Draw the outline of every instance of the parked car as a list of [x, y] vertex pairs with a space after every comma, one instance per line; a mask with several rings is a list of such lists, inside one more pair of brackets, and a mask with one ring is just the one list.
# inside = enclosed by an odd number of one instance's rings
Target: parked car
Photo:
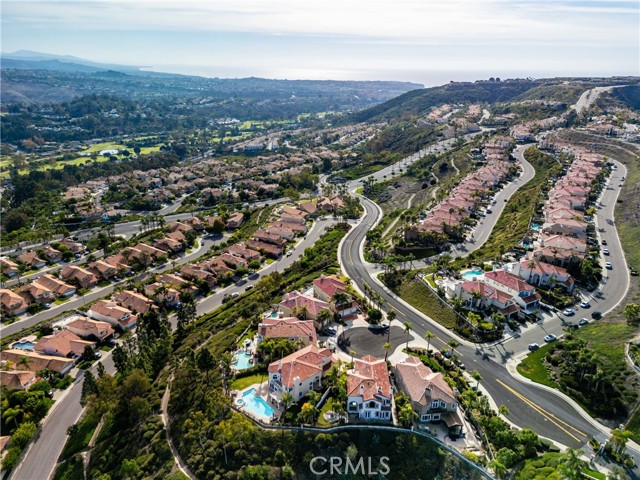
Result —
[[570, 308], [564, 309], [562, 313], [567, 316], [571, 316], [575, 314], [574, 310]]
[[606, 269], [611, 270], [613, 269], [611, 268], [613, 268], [611, 263], [610, 262], [606, 262], [605, 265]]
[[291, 256], [293, 252], [290, 250], [286, 253], [287, 258], [288, 257], [289, 257]]
[[556, 336], [552, 334], [549, 334], [545, 336], [544, 339], [545, 342], [552, 342], [556, 340], [557, 338]]
[[44, 305], [43, 303], [43, 308], [48, 309], [49, 309], [53, 306], [52, 305], [51, 303], [45, 303]]
[[539, 344], [537, 343], [532, 343], [528, 345], [528, 349], [531, 351], [537, 351], [535, 350], [539, 349]]
[[567, 322], [563, 325], [568, 329], [578, 329], [579, 327], [579, 325], [574, 322]]
[[610, 255], [610, 254], [609, 250], [605, 248], [605, 249], [602, 250], [602, 253], [607, 256]]
[[580, 307], [583, 308], [590, 308], [591, 306], [589, 302], [587, 301], [583, 301], [580, 303]]
[[601, 243], [606, 246], [607, 244], [607, 240], [603, 239]]
[[254, 285], [248, 285], [245, 289], [245, 291], [249, 291], [253, 289], [254, 287]]
[[239, 296], [239, 293], [238, 292], [235, 292], [231, 293], [230, 297], [233, 298], [235, 298]]
[[102, 358], [102, 353], [100, 352], [95, 352], [95, 357], [98, 359]]
[[579, 320], [578, 324], [581, 326], [587, 325], [589, 323], [588, 319], [583, 317]]
[[596, 320], [602, 318], [602, 313], [599, 311], [594, 311], [593, 313], [592, 311], [591, 317]]

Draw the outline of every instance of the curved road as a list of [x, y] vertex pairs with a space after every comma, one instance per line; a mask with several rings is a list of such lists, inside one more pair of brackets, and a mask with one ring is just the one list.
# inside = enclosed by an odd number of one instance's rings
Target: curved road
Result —
[[[509, 409], [509, 421], [523, 428], [531, 428], [541, 435], [573, 448], [583, 448], [590, 437], [595, 436], [601, 441], [608, 437], [605, 426], [599, 426], [578, 407], [552, 391], [536, 384], [522, 382], [512, 376], [507, 369], [507, 362], [526, 349], [526, 340], [493, 346], [464, 343], [457, 349], [457, 353], [470, 370], [477, 370], [484, 378], [483, 386], [498, 405], [506, 405]], [[436, 334], [435, 346], [445, 346], [451, 338], [461, 341], [449, 331], [416, 310], [379, 283], [374, 277], [371, 267], [366, 265], [362, 253], [362, 247], [366, 234], [379, 221], [380, 209], [368, 198], [360, 197], [366, 211], [358, 226], [349, 233], [341, 248], [341, 261], [344, 271], [362, 292], [365, 282], [383, 296], [384, 301], [396, 310], [398, 322], [411, 322], [415, 333], [423, 337], [428, 330]], [[615, 306], [624, 295], [626, 289], [614, 289], [613, 282], [604, 285], [608, 308]], [[606, 190], [603, 199], [604, 207], [601, 215], [611, 219], [618, 190]], [[612, 227], [607, 233], [619, 248], [620, 243]], [[625, 267], [625, 273], [620, 276], [622, 283], [628, 274]], [[487, 224], [488, 231], [494, 225]]]

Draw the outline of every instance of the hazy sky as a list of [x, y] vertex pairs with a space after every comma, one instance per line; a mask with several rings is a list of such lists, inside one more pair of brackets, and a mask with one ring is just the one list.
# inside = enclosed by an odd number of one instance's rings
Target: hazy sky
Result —
[[72, 1], [48, 0], [1, 0], [2, 52], [24, 49], [76, 56], [96, 61], [146, 66], [155, 70], [223, 77], [258, 76], [273, 78], [310, 78], [407, 80], [432, 85], [452, 80], [469, 80], [491, 77], [589, 75], [640, 75], [640, 1], [535, 0], [176, 0], [169, 2], [154, 0], [94, 0]]

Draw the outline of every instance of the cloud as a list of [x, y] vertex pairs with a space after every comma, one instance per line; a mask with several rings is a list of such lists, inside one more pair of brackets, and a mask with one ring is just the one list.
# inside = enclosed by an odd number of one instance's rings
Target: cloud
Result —
[[637, 41], [638, 27], [637, 21], [638, 7], [637, 2], [509, 0], [283, 0], [187, 0], [170, 2], [153, 0], [44, 0], [6, 0], [2, 2], [3, 24], [26, 23], [45, 26], [60, 25], [68, 28], [92, 30], [140, 30], [234, 32], [339, 38], [344, 41], [357, 40], [397, 43], [430, 44], [447, 43], [546, 42], [590, 43], [595, 37], [599, 43], [615, 43]]

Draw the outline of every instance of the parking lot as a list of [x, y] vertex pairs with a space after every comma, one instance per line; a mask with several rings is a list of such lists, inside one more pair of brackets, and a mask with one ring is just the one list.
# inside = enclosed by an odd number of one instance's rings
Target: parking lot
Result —
[[367, 355], [371, 355], [378, 358], [383, 358], [385, 354], [384, 344], [388, 342], [391, 344], [390, 354], [400, 345], [406, 343], [408, 337], [403, 328], [397, 326], [393, 326], [386, 330], [373, 330], [366, 327], [357, 327], [346, 330], [339, 340], [338, 346], [345, 352], [348, 353], [352, 350], [356, 352], [355, 357], [361, 358]]

